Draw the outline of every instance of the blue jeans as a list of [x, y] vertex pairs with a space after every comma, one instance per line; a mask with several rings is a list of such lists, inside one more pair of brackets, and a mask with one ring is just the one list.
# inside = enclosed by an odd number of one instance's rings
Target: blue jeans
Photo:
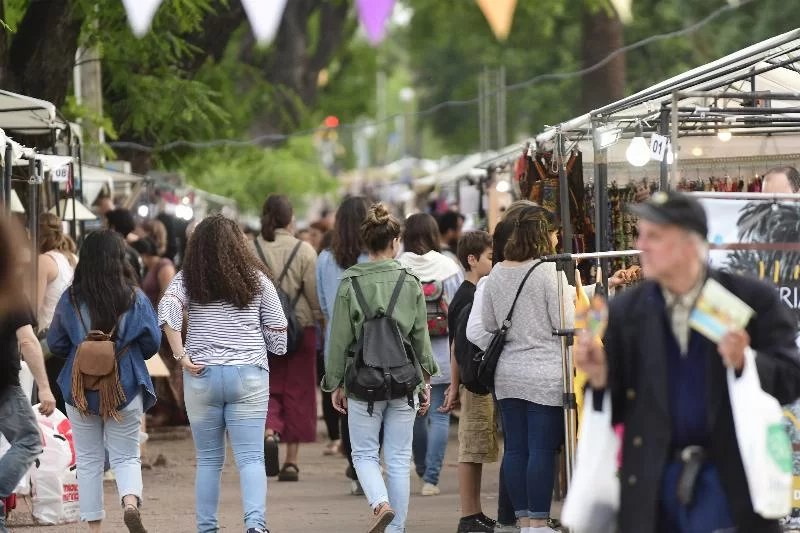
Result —
[[431, 394], [431, 405], [426, 415], [422, 417], [417, 417], [414, 426], [413, 451], [416, 473], [425, 482], [434, 485], [438, 485], [439, 477], [443, 464], [449, 437], [450, 413], [439, 413], [438, 409], [443, 405], [448, 384], [432, 385]]
[[[380, 503], [388, 502], [395, 512], [395, 518], [385, 531], [399, 533], [404, 532], [410, 494], [410, 482], [411, 446], [416, 409], [411, 407], [406, 399], [375, 402], [373, 416], [368, 415], [368, 403], [348, 398], [348, 412], [349, 430], [351, 439], [353, 464], [371, 509], [375, 510]], [[384, 433], [383, 447], [388, 486], [384, 482], [380, 469], [380, 443], [379, 436], [382, 424]]]
[[[42, 451], [42, 442], [35, 416], [29, 400], [20, 386], [8, 386], [0, 396], [0, 432], [12, 446], [0, 459], [0, 499], [8, 497]], [[0, 514], [0, 527], [4, 521], [4, 515]]]
[[682, 467], [680, 463], [672, 463], [666, 466], [662, 483], [659, 514], [659, 533], [734, 533], [737, 529], [727, 497], [716, 468], [710, 462], [704, 465], [697, 479], [694, 490], [694, 505], [685, 506], [680, 503], [677, 497], [677, 487]]
[[519, 399], [501, 399], [499, 403], [506, 440], [502, 469], [506, 485], [517, 518], [549, 519], [555, 475], [556, 455], [564, 440], [563, 408], [559, 407], [545, 406]]
[[254, 366], [217, 365], [208, 366], [196, 377], [184, 371], [184, 398], [197, 454], [196, 487], [196, 509], [197, 529], [198, 533], [216, 533], [218, 529], [218, 511], [220, 492], [220, 479], [226, 453], [226, 429], [229, 436], [239, 474], [243, 503], [245, 529], [253, 528], [260, 529], [266, 528], [265, 518], [267, 483], [264, 461], [263, 439], [269, 399], [269, 374], [267, 370]]
[[120, 421], [111, 418], [105, 421], [97, 415], [83, 415], [71, 405], [66, 405], [67, 415], [71, 423], [77, 460], [77, 478], [80, 497], [80, 520], [85, 521], [97, 521], [105, 518], [103, 490], [103, 477], [105, 458], [105, 450], [108, 449], [110, 464], [115, 475], [120, 501], [126, 495], [135, 495], [141, 503], [143, 485], [142, 480], [139, 437], [143, 408], [141, 393], [125, 407], [119, 411]]

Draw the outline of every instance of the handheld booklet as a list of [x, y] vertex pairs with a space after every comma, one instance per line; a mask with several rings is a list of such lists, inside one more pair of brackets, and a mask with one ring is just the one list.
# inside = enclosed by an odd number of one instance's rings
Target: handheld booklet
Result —
[[694, 329], [717, 344], [727, 332], [744, 328], [755, 314], [754, 310], [744, 302], [716, 281], [712, 279], [708, 279], [701, 292], [694, 309], [690, 315], [689, 326]]

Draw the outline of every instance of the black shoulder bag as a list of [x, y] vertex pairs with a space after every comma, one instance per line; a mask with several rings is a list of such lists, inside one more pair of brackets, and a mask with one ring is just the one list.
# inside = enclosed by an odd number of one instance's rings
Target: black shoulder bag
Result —
[[477, 374], [477, 379], [487, 390], [494, 391], [494, 382], [497, 365], [505, 345], [507, 333], [512, 324], [512, 316], [517, 302], [524, 286], [526, 282], [532, 273], [543, 262], [539, 261], [530, 268], [524, 277], [517, 291], [511, 307], [507, 315], [500, 328], [494, 332], [491, 342], [485, 351], [476, 353], [474, 357], [478, 367]]

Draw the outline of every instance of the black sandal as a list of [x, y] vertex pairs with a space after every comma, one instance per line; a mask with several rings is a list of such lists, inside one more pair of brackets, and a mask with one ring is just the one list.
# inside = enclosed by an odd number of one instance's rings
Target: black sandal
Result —
[[269, 435], [264, 437], [264, 452], [265, 468], [267, 477], [274, 477], [279, 475], [280, 471], [280, 465], [278, 440], [275, 435]]
[[292, 463], [286, 463], [281, 470], [278, 476], [278, 481], [282, 481], [295, 482], [299, 481], [299, 470], [298, 466]]

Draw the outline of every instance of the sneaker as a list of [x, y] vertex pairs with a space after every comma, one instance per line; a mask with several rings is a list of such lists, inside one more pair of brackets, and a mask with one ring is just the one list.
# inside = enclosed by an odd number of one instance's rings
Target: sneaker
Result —
[[421, 496], [435, 496], [440, 494], [440, 490], [437, 485], [435, 485], [428, 483], [424, 483], [421, 490]]
[[494, 530], [494, 533], [520, 533], [520, 527], [514, 524], [509, 525], [505, 525], [497, 523]]
[[497, 524], [497, 522], [493, 519], [481, 512], [479, 517], [478, 518], [481, 522], [487, 525], [490, 525], [493, 529]]
[[458, 526], [457, 533], [494, 533], [495, 530], [493, 525], [490, 525], [483, 522], [480, 517], [471, 517], [467, 518], [461, 518]]
[[103, 481], [107, 481], [111, 482], [116, 480], [115, 474], [114, 474], [113, 470], [109, 469], [104, 472], [103, 477]]
[[247, 531], [247, 533], [269, 533], [269, 530], [265, 529], [255, 528], [249, 528]]
[[394, 519], [395, 513], [391, 508], [388, 503], [382, 503], [374, 512], [374, 516], [366, 533], [384, 533], [386, 528]]
[[351, 487], [350, 494], [354, 496], [364, 496], [364, 492], [362, 487], [359, 481], [355, 480], [351, 480]]

